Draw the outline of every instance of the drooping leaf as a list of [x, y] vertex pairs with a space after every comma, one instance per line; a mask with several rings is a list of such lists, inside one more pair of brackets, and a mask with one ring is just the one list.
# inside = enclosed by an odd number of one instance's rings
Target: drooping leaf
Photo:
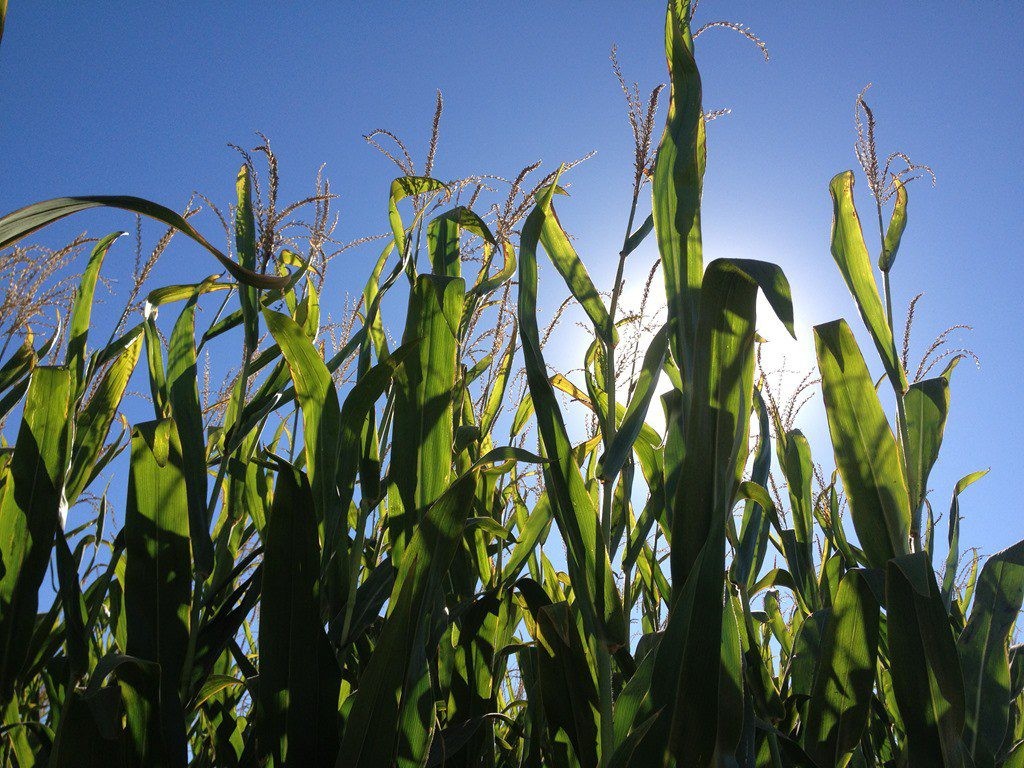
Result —
[[881, 271], [886, 272], [891, 269], [895, 261], [900, 243], [907, 224], [907, 205], [908, 199], [905, 183], [897, 178], [893, 180], [896, 199], [883, 242], [883, 251], [879, 258], [878, 266]]
[[756, 300], [759, 287], [771, 295], [783, 318], [792, 316], [785, 279], [774, 265], [738, 260], [716, 260], [708, 266], [701, 288], [689, 414], [686, 419], [679, 478], [672, 503], [672, 600], [668, 624], [656, 658], [652, 690], [653, 710], [663, 712], [635, 753], [653, 765], [662, 763], [669, 752], [681, 764], [705, 765], [720, 747], [719, 712], [706, 704], [719, 698], [722, 633], [722, 599], [725, 588], [725, 528], [735, 497], [739, 468], [745, 465], [749, 416], [752, 407]]
[[77, 691], [70, 692], [61, 711], [60, 719], [48, 765], [54, 768], [104, 768], [122, 763], [124, 749], [121, 742], [120, 719], [122, 712], [121, 692], [117, 686], [105, 686], [90, 694]]
[[901, 393], [906, 391], [908, 382], [895, 348], [893, 332], [888, 324], [870, 261], [861, 226], [853, 200], [854, 175], [852, 171], [845, 171], [836, 175], [830, 182], [830, 191], [833, 202], [833, 216], [831, 246], [832, 255], [851, 293], [854, 297], [860, 313], [870, 333], [894, 388]]
[[596, 334], [607, 344], [614, 344], [617, 339], [617, 333], [607, 310], [582, 261], [576, 252], [560, 222], [551, 202], [557, 185], [553, 185], [540, 193], [538, 198], [537, 207], [543, 210], [543, 216], [539, 217], [540, 225], [540, 242], [572, 294], [582, 307], [593, 325]]
[[406, 240], [405, 227], [397, 207], [399, 202], [408, 197], [447, 190], [446, 184], [428, 177], [403, 176], [395, 179], [391, 182], [389, 201], [389, 220], [394, 238], [394, 246], [401, 260], [406, 259]]
[[485, 222], [473, 211], [463, 206], [457, 206], [430, 221], [427, 227], [428, 249], [434, 274], [461, 277], [460, 235], [463, 230], [476, 234], [493, 247], [496, 242]]
[[154, 219], [184, 233], [211, 253], [238, 282], [260, 289], [283, 288], [289, 284], [290, 277], [255, 273], [232, 260], [215, 247], [186, 221], [182, 216], [163, 206], [140, 198], [127, 196], [85, 196], [56, 198], [27, 206], [0, 218], [0, 248], [5, 248], [38, 230], [72, 214], [86, 210], [100, 207], [117, 208]]

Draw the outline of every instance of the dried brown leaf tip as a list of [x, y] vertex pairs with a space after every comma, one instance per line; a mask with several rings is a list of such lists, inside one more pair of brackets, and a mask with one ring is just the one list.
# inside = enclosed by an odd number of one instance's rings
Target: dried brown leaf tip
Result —
[[[883, 165], [879, 160], [876, 141], [876, 119], [864, 96], [872, 84], [868, 83], [859, 94], [855, 102], [855, 126], [857, 137], [855, 144], [855, 152], [859, 163], [865, 174], [871, 193], [879, 204], [885, 203], [895, 194], [897, 181], [903, 184], [925, 177], [930, 177], [933, 187], [936, 182], [935, 174], [929, 166], [913, 162], [906, 153], [899, 151], [889, 153]], [[900, 171], [894, 171], [892, 167], [901, 163], [905, 166]]]

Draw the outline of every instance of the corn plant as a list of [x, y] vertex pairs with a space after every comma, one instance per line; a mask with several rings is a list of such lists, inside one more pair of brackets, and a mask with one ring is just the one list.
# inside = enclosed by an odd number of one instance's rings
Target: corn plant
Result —
[[[778, 265], [748, 259], [703, 260], [700, 197], [707, 160], [700, 77], [689, 1], [671, 0], [666, 11], [669, 113], [654, 153], [652, 129], [660, 88], [646, 103], [625, 87], [637, 146], [632, 200], [611, 292], [598, 291], [555, 209], [567, 169], [560, 167], [523, 195], [525, 169], [494, 217], [457, 203], [463, 186], [431, 177], [441, 100], [424, 175], [418, 175], [403, 145], [387, 202], [387, 233], [342, 347], [327, 355], [316, 259], [323, 259], [325, 208], [306, 255], [273, 234], [281, 218], [259, 202], [249, 157], [236, 178], [232, 254], [221, 252], [185, 215], [131, 196], [59, 198], [29, 206], [0, 218], [0, 249], [81, 210], [110, 206], [157, 220], [208, 252], [226, 275], [149, 291], [137, 324], [98, 345], [91, 330], [95, 288], [120, 232], [97, 240], [73, 295], [63, 345], [57, 331], [40, 346], [31, 332], [0, 369], [0, 414], [21, 420], [13, 445], [0, 451], [0, 755], [3, 766], [338, 766], [486, 766], [492, 768], [1007, 766], [1024, 765], [1024, 666], [1010, 639], [1024, 596], [1024, 541], [960, 572], [959, 496], [985, 472], [967, 473], [952, 491], [946, 559], [938, 575], [929, 474], [941, 448], [956, 357], [937, 377], [911, 379], [893, 327], [890, 279], [907, 222], [907, 174], [878, 168], [873, 136], [857, 147], [878, 210], [880, 290], [855, 205], [851, 171], [833, 177], [831, 250], [892, 391], [894, 425], [849, 323], [840, 319], [812, 329], [835, 469], [824, 471], [758, 368], [757, 295], [794, 334], [790, 286]], [[582, 385], [555, 371], [537, 315], [540, 264], [553, 268], [584, 316], [592, 341], [583, 357]], [[653, 234], [664, 279], [666, 317], [641, 350], [621, 343], [636, 318], [619, 316], [627, 260]], [[68, 511], [124, 465], [123, 525], [111, 532], [106, 497], [83, 527], [68, 526]], [[238, 358], [221, 408], [213, 408], [199, 369], [202, 349], [223, 341]], [[147, 383], [153, 419], [127, 424], [120, 405], [136, 368]], [[391, 337], [382, 302], [390, 294], [407, 298], [401, 339]], [[588, 410], [594, 429], [580, 442], [566, 412], [565, 396]], [[649, 418], [659, 382], [665, 380], [663, 432]], [[196, 310], [211, 297], [221, 308], [203, 329]], [[50, 566], [58, 579], [54, 599], [39, 599]]]

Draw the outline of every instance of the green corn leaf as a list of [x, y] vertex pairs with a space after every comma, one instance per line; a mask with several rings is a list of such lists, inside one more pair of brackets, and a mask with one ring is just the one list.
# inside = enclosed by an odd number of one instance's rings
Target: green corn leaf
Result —
[[924, 502], [929, 474], [939, 454], [950, 403], [950, 387], [949, 374], [953, 371], [949, 368], [942, 376], [913, 382], [903, 398], [907, 425], [906, 457], [909, 497], [912, 511], [916, 512]]
[[[187, 700], [194, 700], [202, 686], [212, 673], [218, 661], [230, 646], [261, 597], [262, 565], [256, 568], [251, 576], [243, 581], [222, 600], [215, 610], [207, 610], [197, 636]], [[224, 579], [225, 583], [230, 583], [230, 579]]]
[[85, 384], [86, 342], [89, 329], [95, 288], [102, 263], [110, 247], [125, 232], [115, 232], [101, 239], [93, 249], [86, 267], [76, 287], [69, 320], [69, 335], [65, 362], [75, 379], [75, 400], [80, 397]]
[[607, 310], [582, 261], [577, 254], [560, 222], [551, 202], [558, 185], [553, 184], [538, 195], [536, 210], [540, 210], [540, 242], [572, 294], [582, 307], [592, 323], [597, 336], [607, 344], [615, 345], [618, 335]]
[[185, 763], [185, 753], [176, 754], [164, 740], [162, 729], [161, 670], [158, 663], [127, 655], [111, 653], [101, 659], [92, 674], [85, 696], [100, 697], [103, 684], [110, 675], [114, 678], [120, 691], [122, 712], [116, 713], [118, 726], [123, 718], [125, 728], [122, 743], [124, 765], [128, 768], [177, 768]]
[[[652, 699], [649, 695], [655, 666], [656, 646], [642, 653], [644, 640], [637, 647], [637, 657], [639, 661], [635, 672], [623, 687], [616, 699], [614, 711], [614, 742], [618, 748], [630, 741], [630, 753], [636, 751], [650, 729], [657, 721], [659, 714], [654, 712]], [[653, 644], [660, 642], [660, 635], [644, 636]]]
[[500, 465], [491, 471], [504, 474], [509, 462], [521, 462], [539, 464], [547, 464], [548, 460], [527, 450], [514, 446], [499, 446], [490, 450], [473, 463], [473, 469], [483, 469], [487, 475], [486, 465], [493, 464]]
[[791, 529], [785, 529], [780, 532], [779, 536], [781, 540], [782, 550], [796, 587], [796, 596], [803, 612], [810, 612], [816, 610], [820, 603], [818, 584], [815, 575], [811, 548], [798, 542], [796, 532]]
[[389, 603], [387, 617], [369, 662], [360, 678], [354, 702], [348, 716], [336, 768], [377, 768], [384, 765], [413, 766], [426, 759], [434, 718], [433, 698], [430, 693], [427, 663], [426, 632], [438, 590], [461, 541], [464, 523], [470, 512], [477, 485], [477, 473], [472, 471], [454, 482], [426, 512], [423, 522], [417, 527], [402, 559]]
[[103, 349], [93, 353], [90, 359], [90, 375], [104, 366], [119, 355], [140, 337], [144, 334], [144, 323], [139, 323], [121, 336], [109, 342]]
[[841, 581], [818, 647], [818, 659], [802, 731], [803, 748], [818, 766], [833, 766], [843, 768], [848, 764], [865, 728], [872, 699], [878, 640], [879, 607], [862, 571], [855, 569], [847, 572]]
[[981, 571], [969, 620], [958, 641], [958, 648], [963, 669], [967, 702], [963, 740], [976, 765], [985, 765], [994, 760], [1004, 740], [1010, 719], [1011, 695], [1010, 661], [1008, 649], [1009, 639], [1024, 602], [1024, 541], [990, 557]]
[[633, 446], [639, 436], [657, 385], [667, 351], [669, 327], [665, 324], [653, 337], [644, 358], [634, 391], [610, 446], [601, 461], [601, 469], [599, 473], [607, 482], [612, 482], [633, 450]]
[[732, 598], [736, 615], [743, 659], [743, 671], [746, 682], [745, 690], [755, 703], [757, 710], [772, 719], [780, 719], [786, 715], [776, 682], [763, 654], [748, 601], [742, 593]]
[[293, 318], [303, 329], [310, 341], [316, 342], [321, 326], [321, 311], [320, 298], [313, 281], [307, 275], [304, 296], [293, 312]]
[[38, 361], [37, 355], [33, 346], [34, 336], [30, 331], [26, 331], [25, 340], [19, 348], [0, 368], [0, 392], [4, 392], [24, 380]]
[[319, 352], [297, 323], [286, 315], [264, 309], [264, 317], [268, 329], [280, 347], [290, 370], [298, 402], [302, 413], [306, 463], [317, 517], [323, 527], [324, 556], [335, 552], [340, 567], [346, 568], [347, 556], [341, 506], [336, 481], [338, 475], [339, 445], [341, 430], [341, 411], [333, 379]]
[[677, 489], [673, 512], [673, 542], [680, 542], [672, 551], [673, 584], [680, 591], [707, 540], [725, 528], [725, 520], [731, 509], [738, 470], [745, 464], [749, 416], [752, 406], [754, 329], [757, 291], [762, 288], [773, 307], [777, 307], [781, 318], [791, 326], [792, 311], [787, 282], [777, 266], [743, 260], [716, 260], [708, 266], [701, 292], [700, 317], [696, 339], [699, 343], [692, 378], [691, 410], [686, 421], [685, 450], [681, 471], [687, 482]]
[[849, 500], [854, 524], [861, 544], [871, 565], [881, 569], [889, 559], [907, 552], [910, 523], [910, 507], [906, 483], [895, 438], [890, 428], [855, 339], [845, 321], [840, 320], [814, 327], [815, 341], [823, 394], [836, 463]]
[[844, 171], [831, 179], [830, 190], [833, 202], [833, 216], [831, 246], [832, 254], [851, 293], [854, 297], [860, 313], [871, 335], [889, 378], [897, 392], [902, 393], [906, 391], [908, 383], [894, 344], [893, 333], [888, 324], [876, 282], [853, 198], [854, 175], [852, 171]]
[[515, 275], [517, 267], [516, 255], [511, 243], [503, 239], [498, 245], [502, 251], [503, 259], [503, 264], [499, 271], [488, 277], [482, 270], [478, 280], [468, 292], [468, 296], [483, 296], [500, 286]]
[[731, 598], [726, 600], [723, 615], [717, 713], [717, 739], [715, 755], [720, 765], [736, 765], [736, 752], [742, 737], [744, 705], [743, 659], [739, 625], [736, 610], [741, 608]]
[[147, 295], [145, 303], [150, 308], [157, 308], [166, 304], [189, 299], [198, 295], [225, 290], [230, 290], [236, 287], [234, 283], [222, 282], [217, 282], [221, 275], [215, 274], [209, 276], [199, 283], [179, 284], [159, 287], [153, 290]]
[[787, 483], [793, 519], [796, 541], [806, 549], [808, 556], [813, 543], [813, 505], [811, 495], [812, 482], [814, 469], [809, 444], [806, 438], [800, 430], [793, 430], [785, 434], [785, 453], [778, 458]]
[[399, 202], [408, 197], [432, 192], [447, 191], [447, 186], [441, 182], [428, 177], [405, 176], [394, 179], [391, 183], [389, 201], [389, 219], [394, 239], [394, 246], [403, 262], [406, 257], [406, 236], [405, 227], [397, 207]]
[[204, 683], [200, 690], [194, 703], [195, 706], [200, 706], [208, 700], [225, 690], [235, 688], [241, 688], [245, 686], [245, 681], [236, 678], [230, 675], [218, 674], [212, 674]]
[[[832, 609], [821, 609], [807, 616], [797, 630], [792, 640], [787, 639], [792, 651], [788, 673], [790, 689], [793, 694], [810, 698], [821, 654], [822, 644]], [[778, 603], [776, 598], [771, 615], [773, 622], [777, 614]]]
[[192, 598], [192, 557], [189, 536], [188, 499], [181, 442], [173, 419], [138, 424], [133, 431], [125, 519], [126, 562], [124, 590], [127, 627], [127, 651], [130, 656], [159, 665], [160, 714], [162, 739], [170, 764], [184, 763], [186, 753], [185, 720], [179, 693], [189, 649], [190, 617]]
[[[942, 589], [942, 595], [944, 604], [948, 611], [950, 607], [958, 571], [960, 558], [959, 543], [960, 516], [959, 503], [959, 496], [971, 485], [978, 480], [987, 475], [989, 470], [985, 469], [968, 474], [959, 480], [954, 488], [950, 508], [949, 516], [948, 551], [945, 565]], [[965, 611], [968, 603], [963, 603]]]
[[57, 527], [55, 539], [56, 558], [60, 598], [63, 608], [65, 631], [65, 646], [72, 679], [79, 680], [88, 672], [92, 665], [90, 640], [87, 631], [88, 616], [82, 595], [78, 572], [78, 561], [70, 549], [63, 530]]
[[379, 311], [380, 304], [387, 291], [397, 280], [404, 268], [404, 252], [398, 251], [399, 258], [391, 273], [381, 283], [381, 276], [391, 253], [395, 250], [395, 240], [391, 239], [383, 249], [364, 287], [363, 301], [366, 308], [364, 327], [366, 331], [366, 342], [361, 345], [360, 370], [369, 367], [371, 350], [376, 349], [380, 357], [386, 356], [387, 348], [387, 341]]
[[907, 205], [908, 199], [905, 183], [897, 178], [893, 180], [896, 199], [884, 239], [883, 246], [883, 251], [879, 258], [878, 267], [883, 272], [888, 272], [893, 266], [907, 222]]
[[167, 418], [170, 414], [170, 407], [162, 345], [153, 314], [144, 319], [143, 329], [147, 366], [149, 378], [151, 400], [153, 405], [156, 419]]
[[503, 584], [507, 588], [511, 587], [518, 579], [523, 568], [532, 555], [536, 552], [539, 543], [543, 542], [547, 537], [552, 517], [551, 507], [546, 492], [542, 492], [532, 509], [528, 511], [525, 526], [520, 523], [518, 540], [508, 560], [503, 564], [502, 573]]
[[949, 622], [926, 551], [893, 558], [886, 566], [887, 640], [894, 695], [907, 737], [908, 764], [912, 766], [961, 767], [964, 763], [961, 740], [966, 710], [964, 678]]
[[165, 207], [141, 198], [126, 196], [86, 196], [57, 198], [27, 206], [0, 218], [0, 248], [5, 248], [46, 226], [75, 213], [98, 207], [117, 208], [154, 219], [185, 234], [206, 249], [240, 283], [261, 289], [281, 289], [289, 284], [291, 278], [257, 273], [233, 261], [210, 243], [180, 215]]
[[[595, 392], [596, 402], [585, 392], [580, 389], [561, 374], [556, 374], [550, 378], [551, 385], [563, 392], [598, 415], [607, 409], [607, 395], [603, 389], [599, 389]], [[644, 421], [640, 427], [637, 439], [633, 444], [634, 448], [643, 444], [653, 449], [661, 446], [663, 440], [656, 430]], [[627, 405], [616, 403], [616, 416], [620, 423], [624, 420]]]
[[514, 321], [509, 336], [509, 342], [496, 369], [493, 374], [493, 379], [489, 393], [481, 415], [480, 424], [481, 434], [486, 435], [490, 434], [504, 401], [507, 386], [517, 348], [518, 336], [518, 328]]
[[[732, 580], [749, 588], [757, 578], [767, 551], [769, 521], [766, 508], [756, 501], [748, 500], [744, 507], [738, 544], [730, 569]], [[759, 423], [758, 441], [751, 467], [751, 481], [763, 488], [767, 484], [771, 465], [771, 450], [768, 412], [759, 388], [754, 389], [754, 407]]]
[[710, 760], [718, 746], [719, 732], [718, 712], [706, 704], [719, 698], [720, 670], [708, 660], [720, 659], [722, 638], [722, 597], [725, 586], [725, 527], [733, 505], [739, 467], [745, 464], [749, 416], [752, 406], [756, 297], [760, 286], [784, 320], [793, 316], [786, 281], [777, 267], [759, 262], [716, 260], [709, 265], [702, 283], [689, 413], [686, 422], [680, 478], [673, 503], [671, 555], [673, 594], [666, 637], [659, 647], [652, 691], [654, 706], [666, 713], [644, 742], [646, 761], [661, 761], [666, 747], [679, 763], [700, 765]]
[[[244, 164], [239, 169], [236, 180], [236, 190], [237, 200], [234, 225], [236, 255], [242, 267], [255, 272], [256, 262], [256, 236], [254, 216], [251, 199], [251, 185], [248, 165]], [[241, 285], [239, 291], [243, 321], [246, 354], [253, 354], [258, 344], [259, 336], [258, 320], [259, 316], [259, 302], [257, 290], [253, 286]]]
[[597, 507], [587, 490], [573, 455], [562, 415], [547, 375], [536, 317], [537, 287], [537, 249], [547, 215], [544, 205], [539, 202], [524, 222], [520, 244], [518, 318], [529, 390], [536, 413], [538, 430], [545, 455], [552, 461], [544, 469], [547, 491], [553, 514], [566, 545], [568, 569], [577, 599], [592, 633], [611, 646], [623, 645], [627, 641], [621, 602], [614, 580], [605, 541], [598, 525]]
[[495, 245], [495, 240], [488, 227], [478, 215], [464, 206], [458, 206], [432, 219], [427, 226], [428, 250], [434, 274], [455, 277], [461, 277], [460, 235], [463, 230], [476, 234], [489, 244]]
[[[199, 346], [200, 350], [211, 340], [240, 326], [243, 321], [242, 309], [237, 309], [221, 317], [210, 325], [202, 336]], [[260, 303], [261, 308], [268, 308], [282, 297], [275, 292], [261, 294]], [[174, 290], [169, 300], [180, 300], [187, 297], [178, 295], [185, 290], [196, 285], [171, 286]], [[228, 283], [211, 283], [205, 281], [198, 285], [211, 286], [225, 286], [230, 289], [236, 288], [234, 284]], [[156, 294], [155, 298], [162, 298], [160, 293], [161, 289], [156, 289], [149, 296]]]
[[[354, 639], [361, 638], [366, 631], [378, 618], [382, 609], [389, 598], [395, 581], [395, 571], [389, 559], [373, 569], [357, 589], [351, 618], [348, 637], [342, 641], [349, 644]], [[330, 639], [335, 640], [335, 633], [329, 633]], [[335, 622], [334, 626], [342, 627], [341, 622]]]
[[188, 499], [189, 532], [196, 569], [201, 581], [212, 572], [214, 556], [207, 507], [208, 482], [206, 463], [206, 448], [203, 424], [203, 412], [199, 397], [195, 337], [195, 311], [198, 294], [198, 288], [183, 309], [172, 331], [169, 342], [167, 379], [169, 401], [181, 444], [183, 467]]
[[[418, 341], [398, 348], [386, 359], [361, 375], [346, 397], [341, 407], [339, 422], [340, 426], [337, 486], [341, 494], [340, 509], [346, 509], [353, 498], [356, 476], [362, 456], [360, 451], [364, 425], [376, 402], [391, 384], [398, 368], [413, 352], [418, 345]], [[365, 495], [368, 489], [364, 487], [360, 490]]]
[[321, 622], [318, 582], [320, 557], [313, 493], [303, 474], [281, 461], [265, 535], [259, 633], [259, 673], [256, 698], [257, 749], [260, 759], [277, 768], [330, 765], [337, 753], [339, 724], [337, 704], [340, 673]]
[[458, 341], [457, 330], [461, 321], [465, 284], [462, 279], [435, 275], [420, 275], [416, 280], [411, 294], [403, 343], [419, 340], [419, 344], [396, 374], [394, 422], [392, 434], [391, 477], [397, 486], [404, 510], [398, 515], [389, 515], [388, 531], [395, 563], [401, 564], [402, 553], [413, 535], [415, 526], [427, 507], [438, 498], [449, 484], [453, 458], [454, 427], [453, 414], [457, 367]]
[[27, 376], [12, 386], [10, 389], [0, 400], [0, 418], [4, 418], [21, 402], [28, 387], [29, 379]]
[[120, 719], [122, 711], [121, 692], [117, 686], [105, 686], [92, 693], [86, 693], [73, 690], [69, 694], [61, 711], [50, 759], [46, 765], [56, 768], [106, 768], [110, 765], [123, 765], [123, 751]]
[[669, 323], [671, 330], [670, 348], [674, 359], [688, 379], [691, 374], [703, 268], [700, 213], [701, 198], [706, 161], [705, 129], [702, 105], [702, 86], [693, 51], [693, 43], [689, 20], [691, 3], [687, 0], [672, 0], [668, 5], [665, 32], [665, 45], [670, 77], [670, 98], [666, 125], [658, 147], [652, 187], [653, 201], [653, 220], [664, 271]]
[[79, 411], [76, 418], [74, 438], [70, 468], [68, 472], [65, 493], [69, 505], [73, 504], [93, 479], [98, 471], [104, 444], [140, 355], [143, 341], [138, 333], [133, 340], [111, 364], [95, 387], [92, 394]]
[[0, 711], [4, 711], [16, 692], [15, 682], [29, 654], [29, 642], [36, 620], [38, 593], [50, 559], [56, 529], [62, 526], [62, 492], [63, 478], [69, 457], [69, 432], [72, 378], [67, 368], [37, 367], [31, 375], [13, 455], [3, 472], [2, 497], [0, 501], [0, 669]]
[[654, 221], [653, 214], [649, 214], [639, 228], [629, 235], [621, 255], [626, 256], [633, 252], [654, 229]]
[[595, 675], [588, 661], [584, 644], [568, 606], [565, 602], [554, 603], [539, 584], [531, 579], [521, 579], [515, 586], [522, 595], [533, 618], [531, 628], [538, 646], [537, 654], [539, 691], [550, 736], [555, 741], [561, 732], [570, 744], [580, 765], [598, 765], [598, 697]]

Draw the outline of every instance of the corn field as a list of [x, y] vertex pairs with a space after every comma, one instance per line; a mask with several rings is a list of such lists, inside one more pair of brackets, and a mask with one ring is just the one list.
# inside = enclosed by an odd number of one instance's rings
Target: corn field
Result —
[[[185, 215], [144, 199], [113, 196], [56, 198], [0, 218], [0, 247], [13, 253], [24, 238], [81, 210], [116, 207], [156, 221], [212, 256], [221, 275], [148, 291], [108, 343], [91, 333], [93, 304], [108, 252], [121, 248], [118, 232], [96, 240], [71, 295], [67, 320], [42, 342], [21, 326], [0, 370], [0, 418], [19, 425], [0, 450], [0, 767], [219, 767], [768, 768], [1024, 766], [1024, 655], [1011, 641], [1024, 596], [1024, 541], [980, 561], [961, 554], [959, 496], [985, 472], [968, 473], [940, 500], [927, 484], [941, 448], [957, 354], [938, 375], [911, 375], [893, 317], [889, 286], [907, 221], [909, 173], [879, 167], [872, 139], [857, 146], [879, 222], [865, 234], [854, 203], [854, 171], [832, 178], [831, 255], [850, 293], [833, 303], [852, 317], [815, 326], [813, 340], [832, 453], [815, 457], [789, 406], [759, 368], [758, 306], [795, 334], [793, 300], [785, 273], [771, 262], [704, 258], [700, 234], [706, 122], [688, 0], [669, 0], [665, 29], [669, 109], [660, 142], [650, 133], [660, 91], [648, 103], [626, 89], [638, 151], [632, 201], [613, 286], [599, 291], [570, 239], [572, 206], [562, 202], [568, 165], [530, 186], [520, 174], [505, 205], [489, 216], [468, 182], [445, 183], [407, 165], [389, 187], [382, 248], [339, 340], [322, 304], [328, 196], [320, 185], [304, 251], [280, 233], [284, 215], [261, 193], [249, 155], [236, 178], [226, 254]], [[566, 286], [588, 327], [589, 346], [579, 360], [553, 360], [538, 312], [539, 266]], [[656, 241], [664, 287], [665, 323], [642, 334], [621, 304], [628, 257], [646, 240]], [[137, 368], [153, 418], [129, 424], [122, 406]], [[202, 355], [215, 345], [230, 375], [219, 396], [204, 379]], [[398, 339], [383, 312], [388, 294], [408, 300]], [[569, 406], [588, 411], [588, 435], [577, 441]], [[107, 498], [107, 476], [120, 472], [124, 498]], [[70, 509], [92, 509], [83, 525], [68, 524]]]

